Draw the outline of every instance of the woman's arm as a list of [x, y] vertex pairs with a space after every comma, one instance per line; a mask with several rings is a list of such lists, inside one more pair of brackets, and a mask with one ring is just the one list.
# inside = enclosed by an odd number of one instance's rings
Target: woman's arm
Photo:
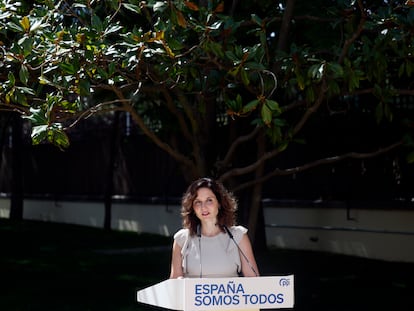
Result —
[[170, 278], [176, 278], [183, 277], [182, 261], [181, 248], [177, 243], [178, 242], [174, 241], [172, 251], [171, 270], [170, 274]]
[[251, 243], [247, 234], [244, 234], [239, 244], [239, 246], [241, 250], [247, 258], [250, 263], [250, 266], [249, 264], [242, 254], [240, 255], [242, 267], [242, 272], [243, 276], [248, 277], [252, 277], [259, 276], [259, 272], [253, 251], [251, 244]]

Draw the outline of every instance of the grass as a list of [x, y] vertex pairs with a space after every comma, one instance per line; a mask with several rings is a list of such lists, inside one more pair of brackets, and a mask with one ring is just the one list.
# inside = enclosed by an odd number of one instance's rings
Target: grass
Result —
[[114, 252], [106, 253], [101, 251], [128, 248], [146, 247], [154, 245], [169, 245], [171, 239], [154, 235], [122, 232], [106, 232], [100, 229], [69, 225], [25, 221], [16, 223], [5, 220], [0, 220], [0, 244], [2, 255], [0, 261], [0, 310], [8, 311], [21, 310], [139, 310], [139, 306], [135, 301], [135, 290], [168, 277], [169, 254], [165, 252], [120, 253]]
[[[167, 278], [169, 273], [171, 238], [148, 234], [139, 234], [127, 232], [109, 232], [99, 229], [81, 226], [30, 221], [15, 222], [0, 218], [0, 311], [64, 310], [90, 311], [153, 310], [157, 308], [141, 305], [135, 301], [136, 290], [159, 282]], [[256, 254], [257, 259], [262, 275], [272, 275], [295, 274], [295, 310], [399, 310], [414, 310], [412, 295], [414, 291], [414, 264], [406, 263], [395, 263], [314, 252], [278, 250], [260, 252]], [[152, 246], [162, 246], [163, 248], [150, 250]]]

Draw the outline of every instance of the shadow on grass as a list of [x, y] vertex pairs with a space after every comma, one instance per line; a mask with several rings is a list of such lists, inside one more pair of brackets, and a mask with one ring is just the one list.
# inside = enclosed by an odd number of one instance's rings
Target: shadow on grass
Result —
[[[169, 273], [171, 238], [148, 234], [139, 234], [128, 232], [107, 232], [100, 229], [70, 225], [29, 221], [15, 222], [0, 218], [0, 311], [57, 310], [98, 311], [145, 310], [153, 310], [158, 308], [138, 304], [135, 300], [137, 290], [159, 282], [167, 278]], [[262, 275], [274, 275], [295, 274], [295, 310], [414, 310], [414, 303], [412, 297], [414, 290], [414, 264], [386, 262], [352, 257], [313, 252], [274, 250], [256, 254], [257, 259]]]

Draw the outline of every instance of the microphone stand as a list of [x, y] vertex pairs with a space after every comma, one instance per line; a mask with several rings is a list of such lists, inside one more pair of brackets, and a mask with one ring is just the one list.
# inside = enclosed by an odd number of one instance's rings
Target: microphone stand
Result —
[[229, 236], [230, 238], [234, 243], [237, 247], [239, 251], [242, 255], [248, 264], [250, 268], [254, 273], [257, 278], [258, 274], [255, 270], [250, 262], [247, 257], [241, 249], [238, 244], [235, 240], [233, 235], [230, 230], [229, 230], [227, 226], [223, 225], [223, 227]]
[[199, 245], [199, 254], [200, 258], [199, 256], [200, 266], [200, 278], [202, 278], [202, 262], [201, 245], [201, 229], [200, 224], [198, 224], [197, 229], [197, 233]]

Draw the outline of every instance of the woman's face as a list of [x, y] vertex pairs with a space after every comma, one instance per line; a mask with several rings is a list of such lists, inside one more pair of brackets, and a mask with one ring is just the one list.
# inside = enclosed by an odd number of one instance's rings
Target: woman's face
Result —
[[193, 208], [196, 215], [201, 221], [205, 221], [212, 220], [216, 221], [219, 209], [219, 204], [215, 195], [209, 188], [201, 188], [197, 190], [197, 195], [193, 202]]

